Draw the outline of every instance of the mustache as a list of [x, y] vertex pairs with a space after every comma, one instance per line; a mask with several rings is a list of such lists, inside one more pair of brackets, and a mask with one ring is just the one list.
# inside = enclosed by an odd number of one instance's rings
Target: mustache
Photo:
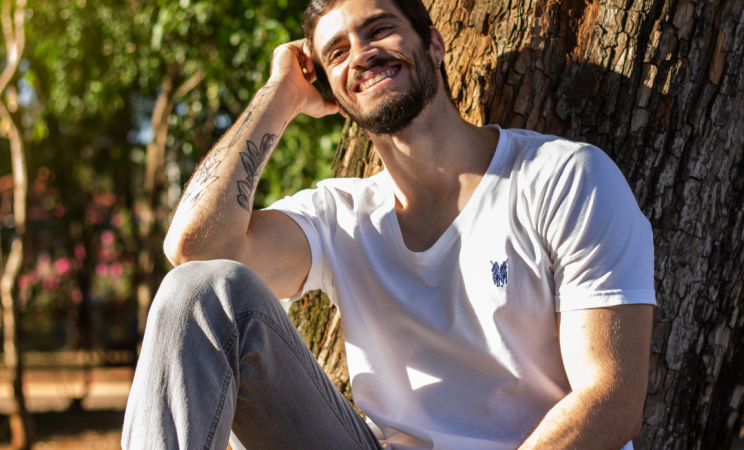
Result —
[[346, 88], [348, 93], [352, 93], [353, 89], [363, 77], [364, 73], [376, 67], [383, 67], [398, 63], [404, 63], [412, 66], [410, 59], [401, 53], [396, 52], [392, 52], [391, 56], [385, 57], [377, 57], [373, 59], [365, 66], [354, 69], [353, 75], [347, 79], [351, 80], [347, 84]]

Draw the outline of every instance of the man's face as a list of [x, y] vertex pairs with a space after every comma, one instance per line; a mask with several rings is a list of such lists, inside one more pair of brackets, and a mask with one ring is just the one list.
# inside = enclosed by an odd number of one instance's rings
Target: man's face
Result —
[[325, 69], [334, 97], [344, 111], [363, 128], [375, 134], [392, 135], [407, 127], [435, 97], [438, 89], [437, 69], [428, 49], [424, 49], [421, 40], [405, 17], [390, 0], [346, 0], [319, 19], [314, 36], [315, 52]]

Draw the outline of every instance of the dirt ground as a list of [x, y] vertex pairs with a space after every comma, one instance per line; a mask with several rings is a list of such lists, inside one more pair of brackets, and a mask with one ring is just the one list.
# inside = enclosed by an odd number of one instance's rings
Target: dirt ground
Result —
[[[111, 431], [107, 432], [86, 432], [73, 436], [60, 436], [52, 437], [37, 442], [34, 448], [37, 450], [121, 450], [120, 442], [121, 436], [121, 431]], [[12, 450], [9, 445], [0, 446], [0, 450]]]
[[[121, 450], [121, 428], [123, 423], [124, 411], [111, 410], [97, 411], [80, 411], [49, 412], [33, 414], [36, 430], [35, 450]], [[0, 450], [12, 450], [10, 443], [9, 427], [6, 417], [0, 415]], [[228, 445], [228, 450], [232, 450]]]
[[[130, 367], [94, 368], [86, 370], [76, 367], [64, 369], [29, 369], [24, 375], [26, 400], [35, 422], [35, 450], [120, 450], [121, 431], [124, 415], [124, 409], [131, 385], [134, 370]], [[0, 369], [0, 450], [10, 450], [10, 431], [6, 414], [12, 410], [12, 392], [7, 371]]]
[[[35, 450], [120, 450], [121, 430], [124, 415], [124, 411], [79, 411], [33, 413], [36, 430]], [[0, 450], [11, 450], [8, 421], [3, 416], [4, 420], [0, 420]]]

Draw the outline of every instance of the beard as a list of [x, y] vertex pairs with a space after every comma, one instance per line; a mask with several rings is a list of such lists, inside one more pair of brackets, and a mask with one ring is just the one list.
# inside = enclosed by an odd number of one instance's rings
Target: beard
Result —
[[405, 93], [382, 93], [377, 104], [368, 111], [363, 111], [357, 102], [342, 101], [338, 96], [334, 96], [338, 104], [350, 118], [362, 128], [371, 133], [378, 135], [394, 135], [408, 127], [413, 121], [434, 98], [437, 92], [439, 83], [436, 73], [436, 67], [427, 52], [420, 48], [414, 53], [412, 62], [402, 54], [396, 54], [388, 58], [374, 59], [368, 67], [356, 70], [352, 82], [347, 85], [347, 92], [352, 99], [353, 88], [361, 78], [364, 72], [378, 66], [383, 67], [400, 62], [408, 65], [414, 75], [411, 80], [411, 86]]

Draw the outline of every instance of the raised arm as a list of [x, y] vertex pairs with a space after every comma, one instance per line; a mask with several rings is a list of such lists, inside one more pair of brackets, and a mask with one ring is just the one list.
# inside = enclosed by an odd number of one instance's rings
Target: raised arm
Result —
[[561, 351], [572, 392], [552, 408], [519, 450], [534, 449], [596, 449], [619, 450], [640, 431], [644, 403], [647, 389], [648, 365], [653, 314], [653, 305], [635, 304], [564, 312], [559, 317]]
[[334, 100], [324, 100], [311, 83], [315, 78], [314, 68], [304, 39], [280, 46], [274, 53], [271, 77], [265, 86], [258, 91], [248, 107], [199, 165], [188, 184], [176, 210], [164, 244], [165, 254], [174, 266], [193, 260], [230, 259], [243, 263], [256, 272], [280, 299], [295, 294], [300, 288], [309, 271], [311, 260], [309, 245], [299, 226], [282, 213], [267, 211], [252, 211], [255, 189], [263, 169], [288, 123], [301, 113], [317, 117], [337, 112], [338, 108]]

